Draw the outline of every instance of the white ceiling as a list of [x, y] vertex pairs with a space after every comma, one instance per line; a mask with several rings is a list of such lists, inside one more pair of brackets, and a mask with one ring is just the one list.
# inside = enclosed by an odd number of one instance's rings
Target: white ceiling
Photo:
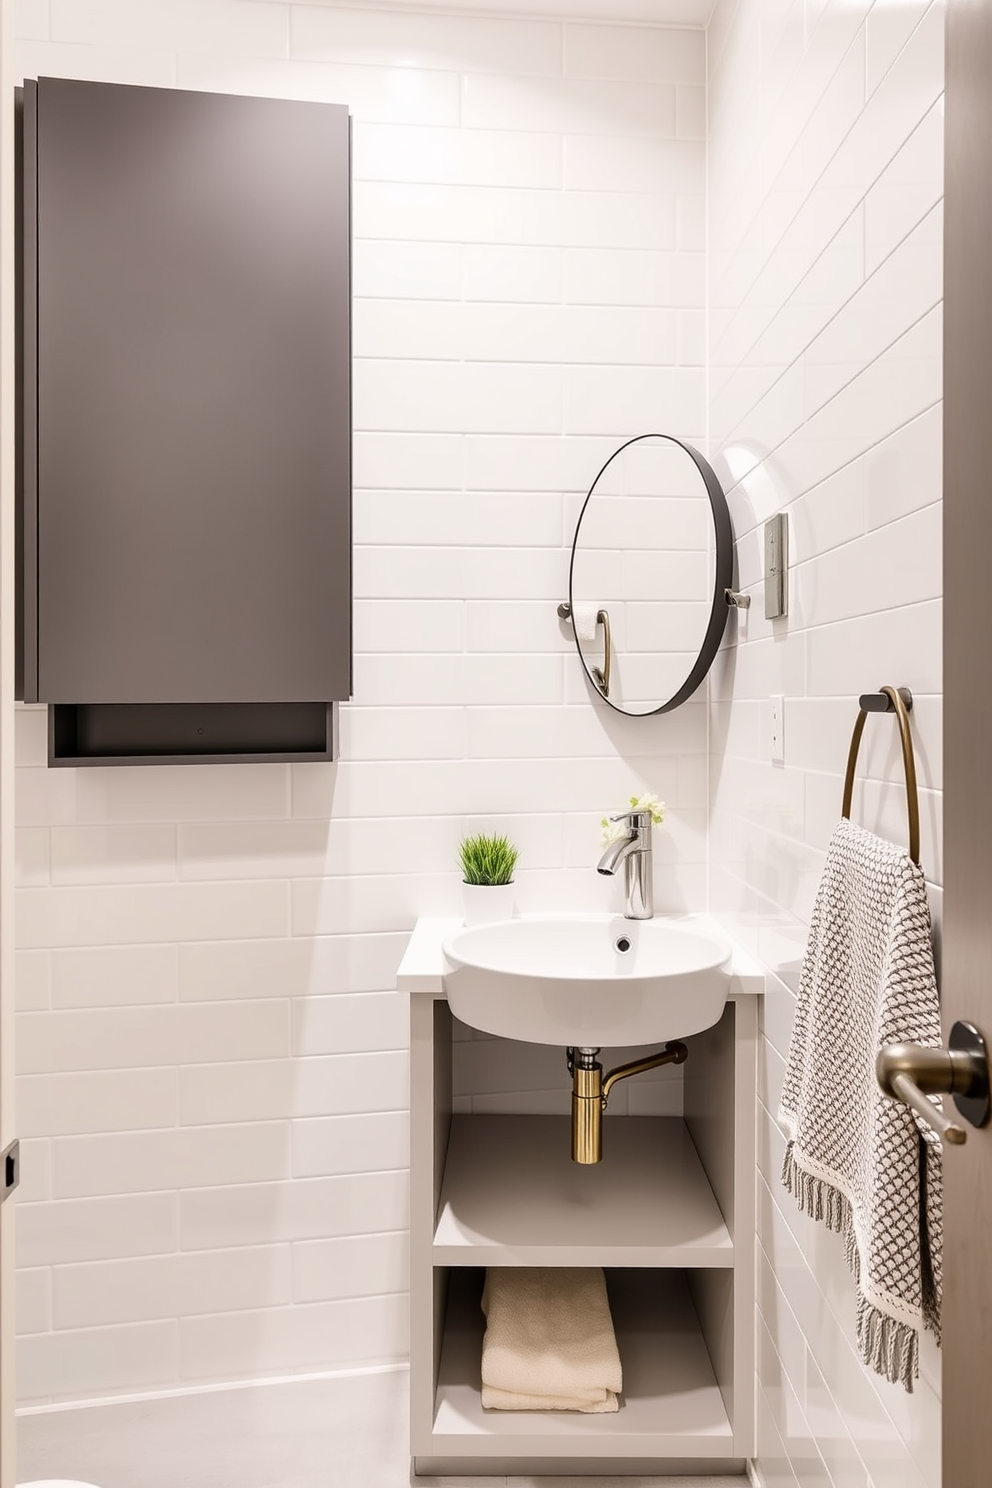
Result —
[[[439, 11], [459, 14], [506, 15], [536, 19], [545, 18], [591, 20], [620, 23], [706, 27], [714, 0], [340, 0], [341, 7], [352, 9], [409, 9]], [[327, 4], [327, 0], [295, 0], [295, 3]]]

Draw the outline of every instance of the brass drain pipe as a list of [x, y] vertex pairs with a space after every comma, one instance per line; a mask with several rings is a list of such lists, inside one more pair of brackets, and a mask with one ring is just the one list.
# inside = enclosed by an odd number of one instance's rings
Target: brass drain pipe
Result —
[[688, 1056], [688, 1049], [683, 1042], [670, 1041], [663, 1051], [617, 1067], [604, 1078], [603, 1067], [596, 1059], [599, 1048], [571, 1048], [567, 1050], [568, 1067], [573, 1076], [572, 1111], [572, 1160], [582, 1164], [596, 1164], [602, 1160], [602, 1119], [612, 1087], [622, 1079], [671, 1063], [683, 1064]]

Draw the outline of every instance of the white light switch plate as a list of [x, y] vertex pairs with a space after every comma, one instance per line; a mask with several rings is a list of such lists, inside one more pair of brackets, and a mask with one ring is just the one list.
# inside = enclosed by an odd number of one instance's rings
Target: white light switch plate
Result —
[[770, 758], [773, 763], [784, 763], [784, 697], [780, 695], [771, 695], [770, 700]]

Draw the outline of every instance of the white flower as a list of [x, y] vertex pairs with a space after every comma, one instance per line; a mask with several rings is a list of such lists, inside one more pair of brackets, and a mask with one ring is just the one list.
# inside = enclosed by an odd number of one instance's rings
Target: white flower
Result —
[[[646, 793], [638, 797], [630, 797], [628, 810], [637, 810], [650, 811], [653, 825], [657, 826], [663, 823], [667, 809], [665, 803], [659, 800], [655, 794]], [[626, 836], [630, 828], [626, 820], [613, 821], [604, 817], [601, 821], [602, 832], [601, 845], [607, 847]]]

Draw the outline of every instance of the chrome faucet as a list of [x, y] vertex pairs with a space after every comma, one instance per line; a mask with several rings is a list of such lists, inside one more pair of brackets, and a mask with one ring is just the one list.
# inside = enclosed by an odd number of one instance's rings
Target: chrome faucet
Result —
[[620, 864], [624, 863], [625, 881], [625, 900], [624, 917], [631, 919], [648, 919], [653, 917], [652, 812], [648, 810], [632, 810], [610, 817], [611, 821], [625, 821], [628, 825], [628, 835], [610, 844], [597, 866], [597, 872], [613, 877]]

